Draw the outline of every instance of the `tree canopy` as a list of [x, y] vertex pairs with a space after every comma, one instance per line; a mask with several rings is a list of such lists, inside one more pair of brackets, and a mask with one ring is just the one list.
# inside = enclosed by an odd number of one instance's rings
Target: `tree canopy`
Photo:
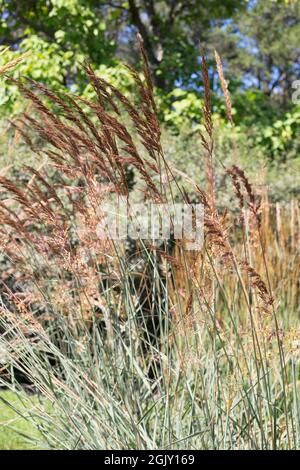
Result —
[[[136, 38], [137, 31], [142, 36], [151, 66], [162, 115], [166, 123], [176, 128], [181, 127], [185, 120], [198, 121], [201, 111], [202, 89], [198, 45], [203, 45], [208, 55], [209, 70], [215, 108], [222, 115], [222, 105], [219, 96], [219, 84], [213, 60], [214, 48], [221, 55], [238, 122], [245, 125], [262, 123], [264, 128], [269, 125], [283, 133], [279, 141], [286, 135], [294, 135], [299, 125], [299, 109], [292, 104], [293, 82], [300, 78], [300, 0], [180, 0], [0, 0], [0, 49], [9, 46], [10, 50], [0, 57], [0, 64], [23, 52], [30, 51], [29, 55], [14, 74], [23, 74], [57, 89], [66, 87], [82, 94], [89, 94], [89, 89], [81, 64], [86, 59], [97, 72], [125, 90], [129, 89], [132, 83], [129, 74], [119, 65], [124, 61], [136, 67], [139, 59]], [[16, 111], [23, 105], [17, 100], [17, 90], [12, 84], [0, 90], [0, 102], [9, 112]], [[278, 136], [269, 131], [266, 139], [273, 145], [278, 145]]]
[[113, 64], [116, 58], [125, 59], [130, 62], [136, 62], [136, 52], [135, 35], [137, 31], [141, 34], [153, 71], [156, 85], [165, 91], [170, 91], [176, 82], [188, 85], [192, 79], [197, 65], [197, 44], [204, 41], [211, 27], [217, 22], [223, 22], [234, 14], [244, 2], [233, 0], [220, 1], [216, 0], [188, 0], [184, 1], [170, 0], [159, 1], [149, 0], [108, 1], [102, 0], [0, 0], [1, 15], [0, 34], [0, 43], [7, 45], [46, 52], [46, 48], [52, 59], [53, 48], [60, 55], [62, 63], [57, 64], [57, 68], [64, 64], [64, 76], [60, 77], [67, 84], [74, 72], [73, 59], [83, 56], [93, 64]]

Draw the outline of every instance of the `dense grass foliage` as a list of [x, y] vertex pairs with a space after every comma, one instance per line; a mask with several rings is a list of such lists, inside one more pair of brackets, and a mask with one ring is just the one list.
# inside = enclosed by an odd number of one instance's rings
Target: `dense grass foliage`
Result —
[[[58, 94], [38, 82], [11, 80], [32, 106], [13, 126], [42, 165], [27, 166], [25, 184], [11, 177], [0, 176], [1, 191], [0, 212], [2, 257], [6, 267], [2, 275], [1, 316], [1, 382], [21, 394], [22, 383], [28, 383], [41, 401], [30, 410], [18, 409], [39, 432], [39, 447], [84, 449], [297, 449], [300, 441], [299, 396], [299, 257], [300, 227], [299, 206], [294, 200], [284, 207], [271, 203], [265, 187], [254, 187], [240, 166], [231, 102], [220, 58], [215, 56], [232, 138], [228, 146], [236, 163], [227, 168], [217, 152], [208, 66], [202, 49], [203, 119], [199, 133], [204, 169], [203, 186], [171, 161], [164, 150], [149, 66], [143, 44], [139, 38], [140, 51], [143, 58], [143, 78], [133, 68], [129, 69], [138, 94], [132, 101], [114, 86], [95, 74], [89, 65], [83, 67], [95, 93], [92, 100], [66, 93]], [[188, 250], [187, 239], [165, 242], [100, 239], [96, 230], [104, 203], [132, 197], [143, 203], [202, 203], [204, 208], [204, 244], [200, 250]], [[227, 197], [220, 193], [218, 178], [222, 178]], [[43, 403], [51, 403], [50, 411]]]

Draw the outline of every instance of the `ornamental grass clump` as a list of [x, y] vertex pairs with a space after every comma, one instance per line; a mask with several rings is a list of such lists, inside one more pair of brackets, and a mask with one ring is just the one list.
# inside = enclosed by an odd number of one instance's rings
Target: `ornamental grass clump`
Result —
[[[1, 348], [6, 351], [1, 366], [1, 384], [17, 391], [22, 401], [22, 382], [27, 381], [41, 400], [25, 416], [38, 428], [41, 447], [73, 449], [299, 449], [299, 340], [297, 310], [299, 261], [290, 244], [299, 245], [299, 208], [293, 208], [294, 225], [287, 229], [285, 221], [291, 216], [284, 210], [271, 208], [265, 195], [257, 193], [243, 170], [236, 165], [223, 171], [238, 202], [238, 212], [219, 209], [214, 173], [214, 165], [223, 164], [214, 160], [214, 132], [208, 73], [204, 53], [201, 49], [204, 92], [204, 129], [200, 136], [206, 168], [207, 184], [203, 189], [191, 177], [180, 172], [165, 157], [149, 67], [143, 45], [139, 38], [144, 77], [130, 68], [139, 95], [133, 102], [99, 76], [87, 64], [83, 67], [96, 95], [92, 102], [70, 93], [56, 94], [43, 85], [27, 79], [12, 81], [31, 104], [31, 110], [13, 124], [42, 164], [26, 168], [28, 182], [22, 187], [10, 179], [0, 176], [1, 251], [9, 267], [1, 276]], [[109, 202], [115, 205], [120, 199], [130, 205], [133, 191], [138, 201], [146, 208], [148, 204], [165, 205], [201, 203], [204, 209], [203, 225], [204, 241], [197, 249], [189, 249], [189, 239], [175, 239], [172, 229], [169, 240], [121, 239], [99, 237], [98, 227], [103, 217], [102, 208]], [[233, 125], [230, 100], [220, 58], [216, 56], [229, 122]], [[283, 285], [278, 270], [289, 276], [290, 283]]]

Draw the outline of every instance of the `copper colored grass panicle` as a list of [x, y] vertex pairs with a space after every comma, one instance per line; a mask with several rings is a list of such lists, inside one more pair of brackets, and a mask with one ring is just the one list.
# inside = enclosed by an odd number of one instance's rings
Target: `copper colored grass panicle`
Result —
[[210, 82], [207, 63], [203, 48], [200, 46], [199, 50], [202, 62], [201, 67], [203, 84], [204, 86], [204, 103], [203, 110], [205, 133], [200, 132], [200, 136], [203, 147], [205, 151], [206, 167], [207, 193], [210, 199], [210, 203], [214, 209], [216, 204], [215, 197], [215, 186], [213, 166], [213, 152], [214, 148], [213, 131], [212, 109], [211, 106], [211, 91]]
[[[144, 66], [144, 82], [135, 70], [130, 70], [139, 91], [141, 105], [140, 109], [114, 87], [96, 75], [87, 63], [84, 68], [98, 98], [94, 103], [66, 93], [59, 96], [44, 86], [31, 80], [27, 81], [28, 85], [12, 79], [26, 98], [30, 100], [39, 118], [25, 114], [22, 123], [22, 128], [13, 123], [34, 151], [44, 151], [57, 169], [61, 171], [61, 182], [55, 188], [41, 172], [29, 167], [25, 170], [34, 178], [25, 193], [12, 182], [2, 178], [1, 184], [23, 208], [31, 221], [46, 223], [53, 235], [68, 230], [68, 214], [65, 208], [65, 196], [73, 208], [71, 212], [81, 214], [81, 220], [93, 227], [92, 218], [96, 216], [96, 206], [103, 202], [103, 194], [99, 178], [111, 186], [116, 193], [128, 195], [125, 170], [128, 164], [133, 165], [145, 184], [145, 193], [159, 202], [164, 198], [151, 175], [160, 173], [163, 160], [163, 152], [160, 141], [160, 130], [154, 98], [150, 70], [141, 38], [138, 39]], [[207, 247], [228, 266], [232, 265], [233, 255], [229, 239], [227, 215], [220, 215], [217, 210], [213, 166], [213, 127], [210, 85], [207, 62], [202, 48], [200, 48], [204, 89], [204, 105], [203, 109], [205, 132], [201, 134], [201, 141], [206, 153], [207, 193], [199, 192], [206, 209], [205, 216], [205, 224]], [[247, 207], [260, 225], [260, 206], [255, 197], [250, 183], [242, 170], [235, 166], [227, 170], [233, 181], [241, 211], [244, 210], [245, 200], [243, 188], [246, 194]], [[120, 119], [122, 108], [127, 112], [147, 153], [148, 158], [139, 152], [132, 135]], [[240, 265], [252, 280], [252, 284], [261, 297], [267, 294], [258, 273], [249, 265], [245, 266], [241, 259]], [[225, 99], [228, 118], [232, 123], [230, 99], [220, 58], [216, 52], [217, 67]], [[30, 136], [35, 131], [45, 143], [49, 144], [46, 149], [37, 149]], [[44, 96], [59, 108], [57, 114], [44, 104], [39, 95]], [[83, 179], [81, 186], [76, 188], [67, 183], [70, 177]], [[49, 234], [47, 246], [54, 249], [53, 236]], [[16, 229], [16, 222], [6, 217], [6, 222]], [[40, 247], [44, 246], [44, 242], [36, 244]], [[21, 230], [24, 237], [24, 222]], [[58, 237], [66, 247], [62, 237]], [[188, 306], [192, 302], [189, 296]]]
[[[16, 68], [24, 59], [30, 55], [30, 52], [25, 52], [27, 53], [24, 53], [14, 59], [11, 60], [2, 66], [0, 68], [0, 76], [5, 74], [10, 71]], [[10, 49], [8, 48], [7, 48], [2, 51], [1, 51], [0, 55], [4, 54]]]
[[[159, 124], [157, 119], [149, 68], [145, 62], [144, 67], [146, 78], [145, 84], [132, 69], [132, 74], [140, 93], [141, 106], [140, 111], [121, 93], [96, 75], [88, 64], [84, 68], [96, 93], [97, 101], [90, 102], [69, 94], [56, 94], [43, 85], [32, 80], [22, 81], [10, 79], [32, 104], [32, 111], [12, 124], [33, 151], [39, 155], [46, 154], [50, 162], [49, 170], [57, 172], [55, 185], [45, 168], [36, 169], [28, 166], [24, 168], [30, 182], [24, 188], [12, 180], [2, 177], [0, 181], [4, 197], [0, 203], [0, 218], [4, 233], [13, 233], [9, 243], [12, 255], [14, 241], [19, 240], [15, 250], [24, 261], [19, 266], [32, 265], [32, 250], [37, 256], [34, 262], [41, 264], [41, 273], [47, 268], [47, 274], [37, 274], [38, 265], [32, 267], [36, 273], [33, 282], [37, 284], [39, 289], [45, 288], [53, 275], [67, 280], [71, 273], [77, 280], [78, 288], [90, 302], [80, 302], [92, 312], [95, 302], [90, 294], [92, 285], [96, 285], [84, 267], [86, 262], [97, 271], [97, 263], [102, 265], [110, 257], [113, 265], [113, 249], [95, 236], [99, 219], [98, 208], [111, 193], [128, 196], [126, 170], [129, 165], [133, 166], [143, 182], [145, 195], [161, 202], [162, 196], [153, 176], [159, 173], [160, 158], [162, 153]], [[119, 106], [129, 114], [141, 143], [148, 153], [141, 154], [132, 135], [121, 121]], [[73, 246], [71, 239], [74, 220], [78, 226], [74, 228], [78, 245]], [[73, 298], [76, 290], [69, 281], [65, 281], [70, 287]], [[56, 112], [44, 102], [43, 97], [54, 106]], [[36, 145], [34, 135], [38, 135], [42, 144]], [[57, 289], [52, 288], [54, 301], [57, 296]], [[144, 49], [140, 43], [141, 51], [144, 57]], [[40, 283], [44, 275], [44, 286]]]
[[224, 76], [222, 63], [219, 55], [216, 50], [215, 53], [215, 58], [217, 66], [217, 69], [220, 80], [221, 86], [224, 96], [227, 115], [227, 117], [230, 123], [233, 124], [233, 122], [232, 109], [230, 96], [227, 83]]
[[[20, 81], [11, 79], [25, 97], [32, 103], [33, 113], [25, 113], [19, 124], [13, 123], [32, 150], [40, 154], [45, 153], [51, 162], [51, 166], [59, 172], [58, 182], [53, 185], [45, 170], [38, 170], [27, 166], [26, 171], [31, 180], [24, 191], [13, 182], [1, 177], [1, 186], [22, 209], [20, 220], [16, 220], [10, 213], [6, 201], [1, 202], [2, 222], [17, 232], [23, 241], [35, 246], [43, 256], [63, 256], [63, 266], [76, 265], [77, 250], [67, 238], [71, 228], [70, 217], [81, 223], [81, 233], [90, 233], [95, 229], [97, 221], [97, 209], [111, 193], [128, 196], [126, 170], [128, 165], [133, 166], [139, 178], [143, 181], [145, 197], [150, 197], [153, 201], [162, 202], [165, 196], [164, 189], [153, 178], [164, 170], [170, 175], [170, 168], [165, 160], [160, 140], [161, 134], [154, 97], [150, 69], [142, 41], [138, 38], [143, 63], [144, 80], [135, 70], [129, 68], [139, 93], [140, 107], [136, 105], [112, 85], [96, 75], [88, 63], [83, 66], [95, 92], [96, 100], [90, 101], [68, 93], [56, 94], [43, 85], [32, 80]], [[234, 271], [239, 265], [251, 279], [251, 284], [260, 297], [267, 296], [265, 287], [254, 267], [244, 264], [231, 246], [230, 221], [228, 213], [220, 214], [217, 209], [213, 164], [214, 138], [209, 73], [204, 51], [200, 48], [204, 89], [204, 105], [203, 110], [205, 131], [200, 135], [206, 158], [207, 192], [196, 190], [205, 207], [205, 222], [206, 249], [228, 269]], [[233, 181], [241, 211], [245, 209], [245, 199], [249, 210], [260, 225], [260, 205], [243, 170], [235, 166], [227, 170]], [[228, 117], [232, 122], [230, 100], [220, 59], [216, 53], [217, 66], [227, 107]], [[137, 132], [135, 137], [122, 121], [121, 115], [125, 110]], [[93, 252], [98, 253], [107, 249], [99, 241], [92, 240]], [[198, 254], [190, 266], [193, 272], [191, 279], [197, 278]], [[174, 258], [167, 253], [158, 253], [160, 258], [174, 264]], [[188, 294], [186, 312], [190, 311], [193, 303], [191, 289]], [[33, 142], [33, 134], [37, 134], [44, 144], [38, 148]], [[136, 143], [136, 136], [146, 151], [141, 154]], [[87, 241], [87, 237], [81, 237], [80, 254]], [[43, 97], [50, 101], [57, 111], [45, 104]], [[46, 234], [38, 231], [39, 224], [46, 228]], [[188, 202], [187, 194], [182, 190], [183, 199]], [[37, 227], [32, 234], [32, 226]], [[270, 303], [266, 297], [266, 304]]]

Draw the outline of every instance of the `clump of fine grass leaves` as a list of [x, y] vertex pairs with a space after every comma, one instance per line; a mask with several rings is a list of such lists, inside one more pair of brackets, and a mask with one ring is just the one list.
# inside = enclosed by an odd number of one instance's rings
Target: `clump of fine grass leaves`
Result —
[[[134, 104], [85, 65], [85, 71], [95, 91], [95, 100], [90, 102], [70, 94], [59, 95], [31, 80], [15, 82], [32, 106], [34, 113], [24, 115], [16, 127], [27, 143], [38, 155], [46, 154], [53, 179], [47, 171], [28, 168], [29, 182], [24, 188], [1, 176], [0, 210], [2, 250], [11, 267], [3, 282], [1, 315], [2, 383], [17, 390], [24, 380], [51, 405], [51, 414], [42, 405], [31, 413], [43, 439], [39, 446], [72, 449], [291, 449], [299, 447], [299, 339], [295, 309], [299, 292], [296, 282], [298, 259], [290, 247], [290, 236], [282, 226], [283, 214], [277, 209], [276, 237], [270, 238], [271, 212], [267, 203], [256, 195], [243, 170], [236, 166], [224, 170], [236, 196], [239, 208], [238, 214], [219, 211], [214, 179], [214, 134], [208, 74], [204, 54], [201, 50], [204, 91], [204, 133], [200, 136], [205, 154], [207, 185], [205, 189], [167, 162], [162, 148], [148, 61], [140, 42], [144, 65], [144, 78], [130, 69], [137, 86], [140, 105]], [[182, 180], [193, 189], [193, 199], [204, 204], [204, 243], [201, 250], [187, 250], [187, 240], [175, 240], [171, 245], [164, 242], [159, 246], [141, 239], [130, 245], [129, 241], [98, 239], [96, 230], [104, 203], [118, 197], [128, 200], [130, 191], [129, 176], [133, 172], [140, 186], [140, 197], [143, 202], [191, 204], [191, 197], [182, 185]], [[220, 59], [216, 56], [229, 119], [233, 126], [229, 96]], [[290, 284], [282, 287], [273, 268], [274, 261], [290, 275]], [[293, 247], [299, 242], [299, 231], [291, 227]], [[125, 112], [135, 131], [130, 133], [123, 119]], [[31, 137], [37, 134], [42, 144], [38, 148]], [[294, 301], [287, 303], [287, 293]], [[283, 252], [289, 259], [282, 261]], [[18, 287], [9, 283], [12, 278]]]

